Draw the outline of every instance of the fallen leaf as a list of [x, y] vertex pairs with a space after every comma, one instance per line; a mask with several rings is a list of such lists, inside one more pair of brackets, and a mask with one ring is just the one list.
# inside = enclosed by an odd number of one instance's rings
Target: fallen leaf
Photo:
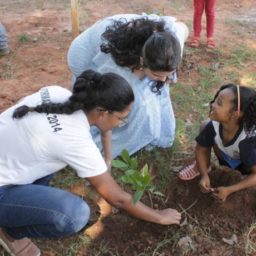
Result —
[[234, 234], [233, 234], [230, 239], [224, 238], [222, 238], [222, 241], [230, 245], [233, 245], [238, 243], [238, 239], [236, 235]]

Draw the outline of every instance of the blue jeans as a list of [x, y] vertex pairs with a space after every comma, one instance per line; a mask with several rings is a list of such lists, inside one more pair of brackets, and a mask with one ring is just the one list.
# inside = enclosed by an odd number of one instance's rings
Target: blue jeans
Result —
[[51, 176], [47, 176], [31, 184], [25, 185], [13, 185], [0, 187], [0, 226], [3, 227], [8, 234], [15, 239], [20, 239], [24, 237], [41, 238], [56, 238], [70, 235], [79, 231], [87, 224], [90, 214], [90, 210], [85, 201], [71, 193], [66, 191], [48, 186]]
[[8, 40], [6, 31], [3, 25], [0, 23], [0, 50], [4, 50], [4, 49], [8, 48]]

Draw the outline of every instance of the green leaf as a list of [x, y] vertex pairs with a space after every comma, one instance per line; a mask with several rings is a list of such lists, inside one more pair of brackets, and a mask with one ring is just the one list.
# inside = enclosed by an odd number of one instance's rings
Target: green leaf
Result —
[[112, 163], [112, 167], [120, 169], [125, 170], [128, 168], [128, 165], [124, 162], [120, 160], [112, 160], [111, 165]]
[[148, 166], [149, 165], [145, 164], [140, 171], [143, 177], [144, 176], [149, 175], [149, 171]]
[[142, 181], [144, 185], [150, 185], [151, 183], [151, 176], [150, 175], [146, 175], [142, 177]]
[[147, 190], [151, 193], [154, 193], [155, 189], [156, 189], [154, 185], [150, 185], [152, 186]]
[[133, 184], [134, 182], [131, 178], [130, 176], [124, 175], [119, 179], [125, 184]]
[[136, 204], [141, 198], [144, 192], [145, 191], [137, 190], [133, 196], [133, 203]]
[[137, 170], [138, 165], [137, 160], [137, 158], [133, 157], [135, 158], [131, 158], [129, 164], [131, 169]]
[[125, 175], [128, 176], [136, 176], [137, 172], [137, 171], [133, 169], [129, 169], [125, 171]]
[[122, 151], [121, 156], [122, 160], [126, 163], [129, 164], [130, 158], [129, 153], [126, 149]]
[[154, 194], [160, 196], [165, 197], [165, 195], [159, 191], [153, 191], [155, 192], [151, 192]]

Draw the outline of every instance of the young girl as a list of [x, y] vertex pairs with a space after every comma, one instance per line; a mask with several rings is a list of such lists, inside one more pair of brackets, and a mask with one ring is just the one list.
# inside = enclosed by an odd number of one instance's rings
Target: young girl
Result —
[[[179, 173], [179, 177], [184, 180], [189, 180], [201, 174], [200, 186], [203, 192], [213, 192], [214, 196], [224, 201], [230, 194], [249, 187], [256, 185], [256, 91], [251, 88], [232, 84], [228, 84], [221, 87], [211, 103], [209, 116], [211, 120], [202, 130], [196, 139], [197, 143], [196, 150], [196, 163], [189, 166], [184, 169]], [[247, 177], [238, 183], [231, 186], [212, 188], [208, 174], [210, 163], [211, 149], [212, 147], [219, 161], [220, 165], [225, 165], [232, 169], [237, 169], [243, 174], [248, 174]]]
[[148, 207], [142, 203], [133, 204], [131, 195], [122, 190], [107, 170], [106, 164], [92, 138], [89, 126], [94, 125], [104, 132], [110, 130], [114, 127], [124, 124], [131, 109], [134, 98], [133, 91], [125, 79], [113, 73], [106, 73], [102, 75], [97, 72], [89, 70], [82, 73], [77, 79], [72, 93], [67, 89], [57, 86], [44, 87], [38, 92], [24, 98], [16, 105], [8, 109], [0, 115], [0, 243], [11, 255], [28, 256], [40, 256], [40, 250], [26, 237], [43, 238], [58, 238], [76, 233], [87, 224], [90, 214], [90, 209], [85, 201], [69, 192], [49, 186], [49, 181], [54, 173], [69, 165], [74, 169], [79, 177], [88, 179], [100, 195], [110, 203], [138, 218], [163, 225], [178, 224], [181, 216], [179, 212], [173, 209], [155, 210]]
[[207, 47], [210, 48], [215, 48], [215, 42], [213, 38], [214, 31], [215, 15], [215, 6], [216, 0], [193, 0], [194, 6], [193, 27], [194, 35], [191, 40], [189, 44], [192, 47], [199, 47], [200, 43], [200, 36], [202, 28], [202, 16], [205, 9], [206, 16], [206, 20], [207, 40]]

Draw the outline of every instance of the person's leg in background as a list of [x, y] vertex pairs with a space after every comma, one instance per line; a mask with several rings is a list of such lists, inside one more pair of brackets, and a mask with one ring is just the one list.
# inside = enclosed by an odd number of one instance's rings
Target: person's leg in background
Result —
[[10, 52], [8, 45], [8, 39], [6, 31], [3, 25], [0, 22], [0, 57], [6, 55]]
[[204, 11], [205, 1], [206, 0], [193, 0], [194, 9], [193, 20], [193, 32], [194, 34], [190, 42], [190, 46], [193, 47], [199, 47], [200, 41], [200, 36], [202, 28], [202, 16]]
[[214, 32], [215, 18], [215, 8], [216, 0], [206, 0], [205, 8], [206, 16], [206, 20], [207, 24], [206, 28], [207, 32], [207, 47], [210, 48], [215, 48], [215, 43], [213, 37]]

